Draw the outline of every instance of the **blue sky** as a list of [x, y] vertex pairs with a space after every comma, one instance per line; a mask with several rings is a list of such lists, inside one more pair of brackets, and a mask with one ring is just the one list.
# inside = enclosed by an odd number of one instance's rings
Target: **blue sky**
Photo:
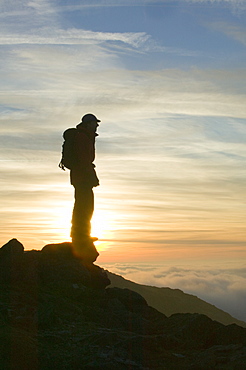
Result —
[[0, 71], [1, 77], [0, 100], [1, 216], [2, 224], [0, 238], [2, 245], [15, 236], [29, 249], [41, 248], [48, 243], [69, 240], [70, 221], [73, 202], [73, 190], [69, 183], [69, 174], [61, 171], [58, 167], [64, 130], [77, 124], [85, 113], [95, 113], [101, 120], [97, 145], [96, 165], [101, 186], [95, 189], [96, 207], [93, 222], [93, 234], [99, 237], [100, 263], [173, 262], [197, 260], [234, 261], [235, 266], [245, 260], [245, 120], [246, 116], [245, 91], [246, 2], [241, 0], [127, 1], [108, 1], [9, 0], [0, 2]]

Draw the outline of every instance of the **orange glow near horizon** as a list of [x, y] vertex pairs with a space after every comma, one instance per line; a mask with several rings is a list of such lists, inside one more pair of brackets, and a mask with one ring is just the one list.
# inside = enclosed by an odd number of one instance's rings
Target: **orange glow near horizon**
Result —
[[[226, 259], [245, 258], [244, 231], [240, 217], [236, 223], [229, 222], [230, 214], [226, 213], [222, 216], [220, 212], [214, 212], [211, 219], [199, 210], [196, 217], [188, 211], [179, 214], [167, 208], [162, 212], [155, 209], [145, 212], [131, 204], [120, 202], [105, 201], [105, 194], [96, 197], [95, 208], [92, 220], [92, 236], [99, 239], [95, 244], [100, 254], [97, 263], [127, 262], [131, 261], [137, 263], [148, 261], [152, 263], [174, 259], [178, 260], [185, 259], [213, 259], [219, 261], [222, 257]], [[70, 234], [71, 221], [73, 206], [73, 195], [70, 187], [63, 188], [55, 186], [59, 189], [58, 193], [51, 192], [50, 196], [36, 200], [35, 207], [31, 209], [30, 202], [25, 203], [28, 208], [24, 208], [24, 202], [21, 208], [16, 208], [15, 202], [12, 210], [8, 210], [4, 222], [2, 234], [2, 246], [12, 238], [17, 238], [24, 246], [26, 250], [35, 249], [42, 249], [46, 244], [59, 243], [71, 241]], [[110, 188], [106, 191], [110, 192]]]
[[[70, 241], [70, 231], [72, 214], [73, 204], [69, 201], [62, 205], [52, 204], [51, 203], [50, 208], [46, 213], [46, 217], [45, 226], [43, 223], [43, 229], [46, 229], [46, 234], [52, 234], [53, 236], [51, 240], [42, 240], [39, 242], [50, 243], [58, 243], [66, 241]], [[92, 227], [91, 235], [96, 237], [99, 239], [96, 243], [97, 249], [100, 251], [108, 249], [110, 242], [107, 240], [111, 240], [114, 228], [114, 216], [112, 212], [104, 211], [97, 208], [94, 212], [91, 223]], [[38, 232], [42, 233], [41, 230]]]

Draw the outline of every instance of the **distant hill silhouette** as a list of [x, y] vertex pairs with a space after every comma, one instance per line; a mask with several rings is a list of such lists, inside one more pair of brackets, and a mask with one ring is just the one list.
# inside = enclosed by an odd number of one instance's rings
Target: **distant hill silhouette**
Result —
[[225, 325], [233, 324], [234, 323], [246, 328], [246, 322], [238, 320], [222, 310], [193, 295], [188, 294], [178, 289], [172, 289], [167, 287], [161, 288], [153, 286], [141, 285], [126, 279], [119, 275], [110, 272], [106, 272], [111, 282], [110, 287], [116, 287], [124, 289], [125, 288], [130, 289], [138, 293], [144, 297], [149, 305], [168, 316], [177, 313], [196, 313], [203, 314], [214, 320], [215, 320]]
[[128, 288], [109, 287], [110, 281], [105, 271], [98, 266], [85, 264], [78, 258], [74, 256], [71, 243], [52, 244], [46, 246], [40, 251], [25, 251], [23, 246], [17, 239], [12, 239], [0, 249], [0, 369], [7, 370], [152, 370], [177, 370], [245, 369], [246, 357], [246, 329], [235, 324], [226, 326], [201, 314], [178, 313], [168, 317], [149, 305], [141, 295]]

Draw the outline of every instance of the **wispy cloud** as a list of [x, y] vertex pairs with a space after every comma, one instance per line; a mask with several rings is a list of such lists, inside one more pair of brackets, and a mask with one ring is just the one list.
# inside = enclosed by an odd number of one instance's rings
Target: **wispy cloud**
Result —
[[211, 22], [210, 27], [223, 33], [233, 39], [236, 40], [244, 45], [246, 45], [246, 27], [242, 25], [234, 24], [226, 22], [215, 22], [217, 23], [212, 23]]
[[242, 11], [246, 10], [246, 5], [244, 0], [179, 0], [171, 2], [168, 0], [149, 0], [144, 2], [141, 0], [119, 0], [116, 2], [112, 0], [96, 0], [84, 1], [80, 4], [74, 1], [67, 2], [63, 3], [62, 1], [38, 0], [28, 1], [30, 0], [22, 0], [21, 2], [17, 0], [10, 0], [4, 1], [0, 4], [0, 19], [6, 19], [16, 17], [16, 18], [20, 17], [27, 20], [29, 25], [31, 22], [37, 26], [42, 24], [45, 20], [48, 21], [52, 17], [54, 23], [54, 18], [59, 21], [61, 13], [76, 12], [90, 10], [90, 9], [94, 10], [102, 8], [131, 7], [144, 7], [144, 8], [156, 6], [163, 6], [167, 5], [173, 7], [177, 7], [180, 5], [199, 5], [208, 6], [217, 5], [226, 6], [232, 9], [232, 11]]
[[229, 6], [234, 10], [246, 10], [246, 5], [244, 0], [184, 0], [188, 3], [199, 4], [205, 4], [209, 5], [216, 4], [222, 5]]
[[55, 10], [55, 2], [48, 0], [32, 0], [34, 1], [24, 0], [20, 1], [16, 0], [10, 0], [1, 2], [0, 7], [0, 16], [2, 33], [5, 30], [11, 29], [10, 25], [15, 23], [15, 31], [19, 32], [24, 31], [29, 29], [29, 31], [47, 25], [52, 24], [53, 26], [58, 24], [58, 16]]
[[188, 6], [197, 5], [209, 6], [217, 5], [226, 6], [234, 12], [246, 11], [246, 5], [244, 0], [175, 0], [171, 2], [168, 0], [148, 0], [144, 2], [144, 4], [142, 0], [119, 0], [116, 2], [112, 0], [102, 1], [95, 0], [97, 1], [85, 2], [82, 4], [74, 4], [59, 6], [57, 11], [77, 11], [91, 8], [94, 9], [112, 7], [135, 7], [137, 6], [146, 8], [156, 6], [160, 7], [163, 6], [173, 7], [173, 8], [184, 5]]
[[[192, 50], [188, 50], [180, 48], [169, 47], [159, 44], [151, 38], [151, 36], [144, 32], [123, 32], [121, 33], [95, 32], [87, 30], [71, 28], [67, 30], [46, 26], [38, 29], [38, 32], [24, 32], [26, 31], [19, 32], [7, 31], [2, 33], [0, 37], [0, 45], [33, 45], [89, 45], [93, 46], [103, 44], [108, 47], [108, 54], [111, 48], [114, 53], [125, 51], [127, 53], [136, 51], [144, 53], [155, 52], [170, 54], [186, 57], [201, 57], [203, 53]], [[132, 49], [126, 50], [127, 45]]]
[[[144, 118], [159, 119], [164, 115], [173, 114], [181, 114], [198, 116], [246, 118], [244, 86], [245, 71], [241, 70], [228, 71], [218, 70], [203, 71], [197, 69], [185, 71], [174, 69], [168, 69], [157, 71], [132, 71], [121, 68], [121, 62], [117, 53], [108, 52], [107, 48], [90, 45], [81, 50], [76, 50], [65, 47], [57, 48], [46, 46], [42, 48], [35, 48], [30, 51], [29, 47], [17, 48], [3, 55], [2, 63], [6, 65], [5, 72], [2, 76], [2, 86], [7, 86], [1, 97], [2, 104], [17, 109], [23, 109], [23, 105], [15, 105], [15, 99], [22, 103], [26, 100], [27, 104], [38, 103], [34, 94], [38, 95], [43, 98], [52, 96], [53, 104], [60, 104], [61, 98], [70, 101], [83, 99], [84, 104], [90, 101], [101, 109], [106, 112], [109, 120], [114, 116], [116, 110], [131, 112], [131, 118], [140, 120]], [[18, 61], [18, 70], [14, 67]], [[110, 105], [111, 113], [107, 113]], [[8, 98], [8, 91], [12, 94]], [[66, 89], [66, 95], [62, 94]], [[148, 105], [144, 104], [147, 99]]]
[[83, 44], [88, 44], [99, 43], [107, 41], [123, 42], [130, 45], [134, 47], [138, 47], [142, 45], [150, 38], [147, 34], [143, 32], [135, 33], [116, 33], [96, 32], [78, 29], [70, 29], [66, 31], [61, 29], [46, 27], [38, 30], [38, 34], [23, 33], [21, 34], [10, 34], [2, 35], [0, 39], [0, 43], [4, 45], [19, 44], [46, 44], [44, 45], [55, 44], [62, 45], [66, 44], [70, 45]]

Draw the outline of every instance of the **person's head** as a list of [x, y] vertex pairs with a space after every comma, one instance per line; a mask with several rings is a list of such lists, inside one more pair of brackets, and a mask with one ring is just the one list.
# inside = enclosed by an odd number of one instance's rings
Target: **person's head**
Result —
[[88, 132], [95, 133], [97, 129], [97, 127], [100, 125], [97, 123], [102, 122], [94, 115], [89, 113], [89, 114], [84, 115], [81, 120], [81, 122], [78, 126], [77, 124], [77, 128], [81, 128], [79, 127], [86, 129]]

